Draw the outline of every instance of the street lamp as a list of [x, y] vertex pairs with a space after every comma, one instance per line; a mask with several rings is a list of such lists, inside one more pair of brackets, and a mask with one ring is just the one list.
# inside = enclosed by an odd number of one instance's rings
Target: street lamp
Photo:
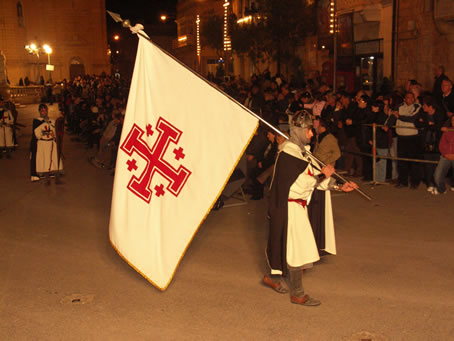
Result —
[[32, 54], [36, 56], [37, 58], [36, 66], [37, 74], [37, 80], [39, 81], [40, 78], [39, 73], [39, 54], [40, 50], [35, 43], [31, 43], [31, 44], [25, 46], [25, 48], [29, 54]]
[[54, 66], [50, 64], [50, 54], [51, 54], [53, 50], [52, 49], [48, 44], [44, 44], [44, 45], [40, 47], [35, 44], [36, 43], [31, 43], [31, 44], [24, 46], [28, 53], [38, 56], [37, 57], [37, 67], [38, 79], [40, 78], [39, 75], [39, 59], [40, 53], [45, 52], [48, 56], [48, 63], [46, 66], [46, 70], [50, 71], [49, 72], [49, 81], [51, 81], [52, 80], [51, 75], [51, 71], [55, 70], [54, 69]]
[[46, 70], [50, 71], [49, 72], [49, 82], [52, 83], [51, 71], [55, 70], [54, 69], [54, 67], [52, 64], [51, 66], [50, 55], [51, 54], [53, 50], [52, 49], [48, 44], [44, 44], [42, 48], [43, 48], [44, 52], [48, 55], [48, 63], [46, 66]]
[[31, 43], [30, 45], [26, 45], [25, 48], [30, 54], [35, 54], [39, 59], [39, 49], [35, 43]]

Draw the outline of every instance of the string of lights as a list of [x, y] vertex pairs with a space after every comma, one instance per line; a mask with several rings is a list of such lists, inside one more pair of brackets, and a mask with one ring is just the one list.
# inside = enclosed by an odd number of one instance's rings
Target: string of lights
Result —
[[227, 0], [225, 0], [224, 5], [223, 3], [224, 9], [224, 27], [223, 31], [224, 37], [223, 43], [224, 41], [224, 51], [228, 51], [231, 50], [231, 41], [230, 37], [228, 33], [228, 11], [230, 4], [231, 3]]
[[336, 25], [335, 8], [335, 0], [331, 0], [330, 5], [330, 34], [334, 34], [335, 27]]
[[200, 18], [199, 14], [197, 14], [196, 21], [196, 37], [197, 51], [197, 55], [200, 59], [201, 51], [200, 34]]

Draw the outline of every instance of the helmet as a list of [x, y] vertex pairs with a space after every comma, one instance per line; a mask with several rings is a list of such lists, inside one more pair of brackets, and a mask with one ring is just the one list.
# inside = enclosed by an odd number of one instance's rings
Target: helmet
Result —
[[296, 112], [293, 116], [290, 121], [290, 125], [293, 127], [306, 128], [311, 129], [313, 126], [311, 115], [308, 111], [304, 110], [303, 110]]

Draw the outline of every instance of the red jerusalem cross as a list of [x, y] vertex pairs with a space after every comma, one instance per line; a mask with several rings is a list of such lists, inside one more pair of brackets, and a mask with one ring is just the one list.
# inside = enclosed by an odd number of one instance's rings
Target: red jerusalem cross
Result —
[[126, 162], [128, 166], [128, 171], [136, 170], [138, 168], [136, 164], [136, 160], [134, 158], [133, 160], [129, 160]]
[[[149, 203], [152, 196], [152, 192], [150, 188], [152, 178], [156, 171], [169, 181], [167, 188], [173, 195], [177, 197], [188, 179], [191, 173], [188, 169], [181, 165], [176, 169], [165, 160], [163, 158], [168, 147], [171, 142], [178, 144], [182, 132], [161, 117], [160, 117], [155, 127], [159, 135], [152, 148], [150, 149], [147, 143], [141, 138], [146, 132], [135, 124], [134, 125], [120, 148], [129, 156], [135, 152], [146, 161], [146, 166], [139, 178], [133, 175], [128, 184], [127, 188], [143, 200]], [[165, 193], [162, 185], [155, 186], [156, 196], [161, 196]], [[182, 147], [180, 151], [182, 154]]]

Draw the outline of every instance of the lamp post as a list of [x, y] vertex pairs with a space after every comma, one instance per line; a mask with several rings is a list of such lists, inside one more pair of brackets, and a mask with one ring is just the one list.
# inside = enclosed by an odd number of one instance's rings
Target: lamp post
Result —
[[48, 57], [48, 63], [46, 66], [46, 70], [50, 71], [49, 72], [49, 83], [52, 83], [51, 71], [53, 71], [53, 65], [51, 65], [50, 59], [50, 55], [52, 52], [52, 48], [48, 45], [46, 44], [42, 47]]
[[48, 44], [44, 44], [44, 45], [40, 47], [35, 44], [36, 43], [32, 43], [30, 44], [25, 46], [26, 51], [31, 54], [36, 55], [37, 59], [37, 79], [39, 80], [40, 76], [39, 73], [39, 59], [40, 53], [45, 52], [48, 56], [48, 63], [46, 66], [46, 70], [50, 71], [49, 72], [49, 81], [52, 81], [51, 75], [51, 71], [55, 70], [54, 69], [54, 66], [50, 64], [50, 54], [51, 54], [53, 50], [52, 49]]
[[25, 46], [25, 50], [26, 49], [28, 53], [35, 55], [37, 58], [36, 66], [37, 74], [37, 79], [39, 83], [39, 72], [39, 53], [40, 51], [38, 47], [35, 43], [31, 43], [31, 44]]

